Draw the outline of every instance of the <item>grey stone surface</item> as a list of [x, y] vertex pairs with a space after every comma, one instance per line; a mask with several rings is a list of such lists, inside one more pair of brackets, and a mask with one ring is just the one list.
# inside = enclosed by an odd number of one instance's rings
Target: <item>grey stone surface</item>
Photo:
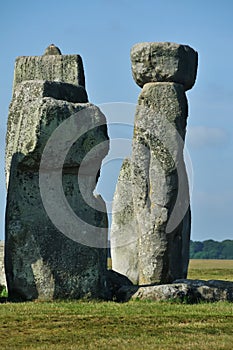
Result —
[[128, 277], [133, 283], [137, 284], [139, 280], [138, 265], [138, 236], [137, 223], [135, 219], [132, 194], [131, 163], [130, 159], [126, 158], [123, 162], [120, 172], [113, 200], [113, 211], [111, 231], [111, 247], [112, 269]]
[[[51, 108], [56, 108], [56, 100], [80, 103], [84, 103], [88, 101], [86, 90], [81, 86], [77, 86], [67, 83], [33, 80], [35, 81], [25, 81], [17, 85], [13, 92], [13, 95], [9, 110], [7, 135], [5, 167], [6, 173], [6, 182], [8, 187], [10, 165], [11, 167], [11, 160], [13, 155], [17, 150], [19, 141], [24, 149], [19, 151], [25, 154], [30, 150], [30, 143], [33, 142], [33, 143], [37, 142], [37, 135], [34, 127], [36, 127], [35, 122], [38, 109], [43, 109], [46, 102], [50, 101]], [[36, 160], [36, 164], [38, 164], [41, 154], [39, 153]], [[21, 126], [26, 132], [21, 132]], [[63, 102], [64, 109], [67, 102]], [[72, 113], [72, 108], [69, 112]], [[32, 157], [29, 161], [32, 162]], [[56, 112], [54, 112], [55, 116], [56, 118]], [[41, 113], [45, 113], [43, 110]]]
[[36, 98], [51, 97], [58, 100], [63, 100], [69, 102], [80, 103], [84, 103], [88, 102], [87, 92], [83, 86], [78, 86], [66, 83], [57, 82], [53, 81], [33, 80], [35, 81], [25, 81], [21, 83], [17, 84], [17, 89], [13, 95], [13, 101], [20, 94], [24, 91], [24, 94], [27, 99]]
[[182, 283], [186, 285], [191, 289], [195, 299], [199, 301], [207, 301], [211, 302], [218, 301], [233, 301], [233, 281], [217, 280], [192, 280], [185, 279], [181, 280], [178, 280], [173, 283]]
[[82, 85], [85, 89], [85, 79], [82, 59], [80, 55], [50, 55], [36, 56], [26, 56], [18, 57], [15, 62], [14, 81], [14, 86], [19, 83], [29, 80], [40, 80], [55, 81], [69, 83], [75, 85]]
[[113, 269], [127, 276], [134, 284], [170, 283], [178, 278], [186, 278], [189, 259], [189, 247], [191, 220], [189, 201], [188, 181], [183, 156], [183, 149], [186, 129], [187, 109], [187, 102], [184, 90], [182, 85], [173, 83], [148, 83], [144, 87], [139, 97], [136, 111], [131, 162], [127, 158], [122, 166], [114, 197], [111, 236], [111, 242], [112, 265]]
[[216, 280], [204, 281], [206, 280], [187, 280], [178, 280], [171, 284], [167, 284], [146, 286], [133, 286], [127, 285], [123, 286], [116, 291], [116, 299], [122, 302], [126, 302], [130, 300], [166, 301], [175, 301], [188, 303], [211, 302], [224, 301], [228, 301], [233, 302], [233, 282]]
[[183, 157], [183, 151], [187, 113], [187, 103], [184, 90], [182, 85], [173, 83], [150, 83], [145, 85], [139, 97], [135, 120], [132, 156], [132, 181], [134, 210], [138, 225], [139, 235], [138, 256], [139, 284], [168, 283], [181, 276], [186, 277], [187, 267], [187, 262], [183, 255], [188, 255], [189, 245], [190, 225], [183, 231], [184, 225], [183, 217], [189, 209], [189, 201], [188, 184]]
[[5, 286], [6, 286], [5, 270], [4, 265], [4, 242], [2, 241], [0, 241], [0, 285]]
[[[10, 299], [21, 300], [43, 300], [71, 298], [102, 298], [105, 294], [107, 255], [107, 225], [107, 218], [105, 204], [100, 196], [94, 197], [93, 192], [98, 178], [102, 160], [108, 152], [109, 144], [105, 117], [97, 107], [89, 103], [79, 103], [85, 96], [79, 87], [61, 83], [49, 83], [45, 81], [29, 81], [15, 84], [13, 98], [9, 111], [6, 153], [6, 166], [9, 179], [6, 214], [6, 251], [5, 268]], [[55, 147], [50, 143], [52, 135], [57, 132]], [[45, 147], [48, 147], [47, 158], [41, 158]], [[58, 167], [64, 153], [66, 154], [62, 168]], [[62, 179], [62, 191], [58, 186], [57, 177]], [[73, 217], [79, 218], [78, 224], [73, 224]], [[53, 225], [59, 218], [61, 227]], [[43, 185], [47, 189], [47, 193], [42, 191]]]
[[195, 82], [197, 67], [197, 54], [194, 50], [187, 46], [170, 43], [141, 43], [134, 46], [131, 51], [132, 71], [136, 83], [143, 88], [139, 97], [135, 117], [131, 159], [125, 160], [121, 169], [114, 197], [111, 236], [112, 245], [111, 249], [113, 269], [125, 275], [135, 284], [144, 284], [148, 285], [170, 283], [179, 278], [186, 278], [189, 259], [189, 247], [191, 224], [191, 213], [190, 209], [188, 180], [183, 155], [188, 112], [188, 108], [185, 90], [190, 89]]
[[145, 83], [154, 82], [175, 82], [184, 85], [185, 90], [191, 89], [195, 82], [197, 70], [197, 63], [198, 57], [197, 52], [187, 45], [183, 45], [167, 42], [162, 43], [160, 42], [147, 42], [143, 43], [139, 43], [133, 46], [131, 50], [131, 57], [133, 78], [140, 87], [143, 87]]

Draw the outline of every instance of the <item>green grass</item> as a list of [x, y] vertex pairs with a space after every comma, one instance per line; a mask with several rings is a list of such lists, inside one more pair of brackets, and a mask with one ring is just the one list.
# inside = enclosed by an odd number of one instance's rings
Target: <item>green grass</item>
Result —
[[[0, 304], [0, 349], [52, 349], [56, 350], [81, 349], [100, 350], [111, 349], [130, 349], [137, 350], [158, 349], [187, 350], [232, 349], [233, 337], [233, 303], [221, 302], [215, 303], [191, 305], [168, 302], [157, 302], [133, 301], [123, 304], [108, 302], [61, 301], [59, 302], [49, 302], [11, 303]], [[232, 278], [230, 272], [233, 261], [218, 262], [204, 261], [190, 261], [189, 278], [201, 278], [206, 279], [213, 278], [214, 271], [218, 271], [214, 278], [221, 279]]]
[[[230, 281], [233, 281], [233, 260], [211, 260], [195, 259], [191, 259], [189, 264], [188, 277], [190, 279], [205, 279], [203, 280], [218, 279]], [[112, 264], [112, 262], [110, 258], [108, 258], [108, 268], [111, 268]]]
[[4, 286], [1, 291], [0, 293], [0, 297], [6, 298], [8, 295], [6, 287]]
[[195, 259], [191, 259], [190, 261], [188, 274], [188, 278], [193, 279], [202, 279], [206, 280], [215, 279], [219, 279], [229, 281], [233, 281], [233, 260], [209, 260]]
[[4, 304], [0, 304], [0, 339], [1, 349], [106, 349], [163, 349], [232, 349], [233, 304], [227, 303], [220, 303], [192, 305], [135, 301], [124, 304], [88, 302], [67, 302]]

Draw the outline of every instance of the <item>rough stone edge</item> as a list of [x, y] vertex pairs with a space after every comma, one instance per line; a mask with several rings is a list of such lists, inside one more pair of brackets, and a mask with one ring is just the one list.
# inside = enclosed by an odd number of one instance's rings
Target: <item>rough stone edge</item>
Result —
[[[41, 61], [39, 62], [48, 61], [54, 61], [54, 60], [60, 63], [62, 68], [63, 66], [63, 61], [67, 58], [71, 58], [75, 61], [77, 70], [77, 74], [75, 78], [71, 80], [66, 78], [65, 80], [63, 79], [59, 79], [58, 81], [71, 84], [78, 86], [82, 85], [85, 90], [85, 77], [83, 61], [81, 55], [77, 54], [67, 54], [65, 55], [52, 55], [30, 56], [20, 56], [16, 57], [15, 62], [14, 70], [13, 87], [13, 91], [17, 84], [22, 82], [25, 81], [31, 80], [33, 81], [35, 79], [31, 79], [19, 78], [19, 76], [17, 68], [20, 64], [24, 65], [26, 60], [31, 61]], [[52, 81], [57, 81], [57, 79], [53, 79]], [[47, 79], [41, 79], [44, 80], [49, 80]]]
[[117, 302], [127, 302], [131, 300], [164, 301], [181, 302], [189, 304], [194, 304], [202, 302], [211, 302], [224, 301], [233, 302], [233, 282], [229, 281], [213, 280], [178, 280], [170, 284], [137, 286], [135, 285], [124, 285], [115, 291], [115, 297]]

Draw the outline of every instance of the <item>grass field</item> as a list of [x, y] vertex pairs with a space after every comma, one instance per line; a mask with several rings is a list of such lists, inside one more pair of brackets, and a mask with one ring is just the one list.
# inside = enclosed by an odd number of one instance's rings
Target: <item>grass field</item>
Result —
[[212, 279], [219, 279], [224, 280], [233, 281], [233, 260], [207, 260], [196, 259], [190, 260], [190, 261], [188, 273], [188, 278], [193, 279], [203, 279], [207, 280]]
[[[206, 280], [213, 279], [219, 279], [224, 280], [233, 281], [233, 260], [210, 260], [192, 259], [194, 260], [190, 260], [188, 274], [188, 278], [191, 279], [202, 279]], [[111, 268], [112, 265], [110, 257], [108, 260], [108, 268]]]
[[[135, 350], [160, 349], [185, 350], [232, 349], [233, 337], [232, 331], [233, 327], [233, 303], [222, 302], [209, 304], [188, 305], [169, 302], [156, 302], [134, 301], [123, 304], [119, 304], [112, 302], [49, 302], [12, 303], [0, 304], [0, 349], [66, 349], [96, 349], [131, 349]], [[233, 280], [229, 272], [233, 270], [233, 261], [219, 261], [193, 260], [190, 264], [189, 278], [212, 278]]]

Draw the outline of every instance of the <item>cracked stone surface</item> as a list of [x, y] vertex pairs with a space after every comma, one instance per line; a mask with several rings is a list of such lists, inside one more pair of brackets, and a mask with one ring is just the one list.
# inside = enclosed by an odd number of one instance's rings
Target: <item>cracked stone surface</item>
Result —
[[[107, 251], [107, 218], [105, 204], [100, 196], [95, 197], [93, 193], [98, 179], [102, 160], [108, 154], [109, 142], [105, 117], [98, 107], [88, 102], [83, 80], [78, 79], [81, 70], [81, 58], [77, 55], [49, 55], [47, 56], [17, 58], [16, 65], [13, 98], [9, 109], [8, 126], [6, 145], [6, 174], [8, 186], [6, 216], [6, 275], [10, 299], [19, 300], [44, 300], [72, 298], [104, 298], [105, 288], [104, 276], [106, 271]], [[47, 160], [41, 162], [42, 154], [50, 139], [56, 130], [61, 130], [56, 142], [56, 147], [49, 147]], [[67, 234], [55, 225], [44, 205], [50, 206], [54, 221], [59, 220]], [[41, 177], [47, 189], [48, 199], [45, 195], [42, 202]], [[61, 155], [67, 151], [62, 168], [58, 166]], [[73, 225], [72, 217], [78, 217], [81, 225]], [[60, 177], [62, 186], [61, 194], [57, 181], [57, 173]], [[66, 129], [58, 129], [66, 121], [70, 121]], [[72, 145], [66, 150], [66, 144]], [[90, 238], [93, 244], [89, 246]]]
[[[125, 274], [134, 284], [153, 284], [170, 283], [179, 278], [186, 278], [189, 258], [189, 246], [191, 223], [188, 182], [183, 154], [188, 113], [188, 108], [185, 90], [195, 82], [197, 63], [197, 56], [194, 50], [188, 47], [176, 44], [160, 43], [141, 43], [133, 47], [131, 51], [132, 70], [137, 83], [138, 76], [142, 76], [143, 88], [139, 96], [135, 117], [131, 159], [124, 162], [121, 169], [114, 197], [113, 208], [118, 208], [113, 213], [111, 233], [111, 240], [114, 244], [111, 249], [113, 269], [120, 273]], [[177, 63], [177, 67], [181, 67], [187, 58], [189, 64], [185, 66], [186, 71], [179, 70], [176, 75], [174, 68], [175, 62], [181, 60], [181, 65]], [[153, 69], [162, 73], [155, 78], [150, 74]], [[182, 75], [180, 79], [174, 77]], [[165, 74], [166, 70], [170, 74]]]

